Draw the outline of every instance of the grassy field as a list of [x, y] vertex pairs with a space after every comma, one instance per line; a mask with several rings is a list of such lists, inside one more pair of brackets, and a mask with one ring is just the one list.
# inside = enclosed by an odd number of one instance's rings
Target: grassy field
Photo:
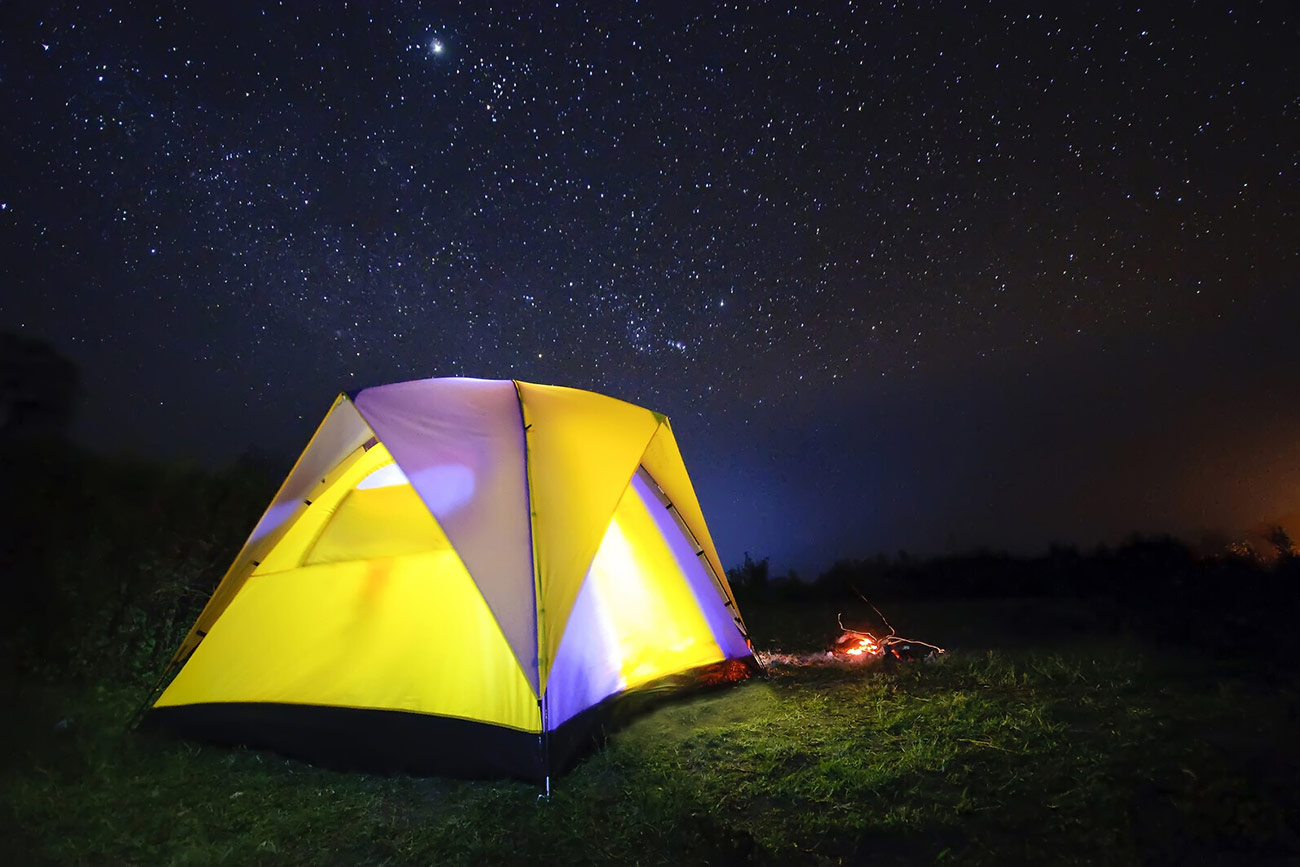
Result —
[[[1279, 864], [1300, 862], [1300, 693], [1295, 680], [1269, 665], [1163, 648], [1097, 632], [1067, 608], [1009, 602], [918, 606], [890, 611], [901, 631], [948, 646], [946, 658], [928, 665], [774, 668], [765, 679], [667, 704], [639, 718], [560, 781], [548, 803], [529, 785], [341, 774], [264, 754], [160, 740], [123, 729], [140, 692], [121, 689], [27, 688], [7, 695], [0, 821], [7, 864], [339, 864], [546, 863], [691, 864], [1150, 863]], [[768, 606], [748, 612], [760, 647], [809, 651], [835, 632], [833, 611], [814, 606]], [[846, 624], [866, 622], [862, 611], [846, 613]]]

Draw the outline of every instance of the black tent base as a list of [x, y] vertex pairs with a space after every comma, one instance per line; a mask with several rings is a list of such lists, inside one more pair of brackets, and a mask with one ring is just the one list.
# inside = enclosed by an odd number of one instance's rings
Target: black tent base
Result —
[[610, 698], [567, 721], [545, 739], [534, 733], [464, 719], [400, 711], [278, 703], [212, 703], [154, 708], [144, 718], [143, 727], [191, 739], [274, 750], [286, 756], [336, 770], [447, 776], [478, 779], [515, 778], [540, 783], [550, 774], [562, 774], [627, 722], [661, 703], [692, 694], [700, 689], [742, 680], [759, 670], [753, 659], [727, 661], [664, 678]]
[[540, 777], [543, 762], [538, 734], [462, 719], [399, 711], [277, 703], [206, 703], [152, 709], [144, 718], [143, 727], [190, 739], [269, 750], [335, 770], [386, 773], [434, 774], [467, 778]]

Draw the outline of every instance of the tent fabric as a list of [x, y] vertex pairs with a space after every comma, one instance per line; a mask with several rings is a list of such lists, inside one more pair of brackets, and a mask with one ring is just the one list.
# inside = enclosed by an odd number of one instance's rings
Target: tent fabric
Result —
[[610, 702], [732, 660], [754, 665], [744, 628], [666, 418], [620, 400], [572, 389], [510, 381], [431, 379], [370, 388], [336, 401], [175, 656], [182, 667], [149, 711], [151, 721], [184, 735], [262, 746], [336, 765], [372, 758], [386, 768], [532, 778], [548, 774], [572, 755]]
[[723, 586], [716, 581], [692, 543], [694, 537], [674, 513], [676, 506], [666, 499], [654, 479], [643, 469], [633, 478], [633, 484], [656, 524], [659, 535], [670, 548], [676, 564], [693, 595], [694, 601], [707, 622], [713, 639], [726, 659], [742, 658], [749, 653], [748, 643], [740, 628], [744, 625], [733, 612], [736, 608], [723, 574]]
[[[710, 621], [703, 612], [684, 569], [701, 569], [693, 556], [683, 563], [680, 554], [682, 535], [676, 526], [669, 526], [666, 538], [656, 519], [663, 509], [637, 477], [625, 490], [575, 601], [549, 684], [549, 724], [558, 725], [612, 694], [644, 684], [670, 671], [679, 671], [722, 661], [726, 653], [713, 634]], [[722, 608], [715, 592], [707, 604], [716, 609]]]
[[[540, 736], [511, 728], [459, 718], [389, 710], [259, 702], [226, 702], [166, 707], [153, 710], [147, 720], [152, 726], [184, 736], [216, 743], [273, 749], [284, 755], [347, 771], [435, 774], [471, 778], [515, 777], [530, 780], [544, 779], [548, 768]], [[592, 714], [549, 734], [551, 764], [574, 754], [572, 729], [590, 725]]]
[[609, 522], [640, 459], [660, 421], [651, 411], [618, 400], [578, 389], [518, 383], [530, 453], [529, 474], [532, 497], [535, 558], [543, 616], [542, 660], [555, 658], [572, 605]]
[[700, 547], [713, 574], [719, 577], [730, 601], [735, 604], [725, 580], [725, 572], [704, 519], [703, 514], [669, 422], [666, 417], [647, 447], [641, 459], [641, 465], [660, 487], [666, 498], [670, 501]]
[[432, 379], [375, 387], [360, 391], [355, 401], [359, 411], [393, 455], [459, 555], [499, 623], [520, 665], [525, 667], [534, 692], [539, 691], [538, 674], [532, 662], [537, 656], [536, 610], [533, 601], [533, 571], [521, 412], [513, 382], [466, 379]]
[[256, 563], [278, 542], [279, 538], [305, 508], [311, 494], [328, 483], [327, 476], [344, 471], [350, 459], [358, 457], [365, 442], [372, 438], [373, 434], [350, 401], [342, 394], [336, 400], [247, 540], [173, 658], [173, 666], [189, 655], [239, 591]]

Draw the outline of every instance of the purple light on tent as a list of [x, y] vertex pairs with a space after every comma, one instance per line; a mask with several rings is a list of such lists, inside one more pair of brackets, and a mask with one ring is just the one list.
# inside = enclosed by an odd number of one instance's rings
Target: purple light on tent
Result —
[[471, 468], [462, 464], [441, 464], [418, 470], [412, 474], [412, 484], [421, 494], [426, 504], [435, 515], [447, 516], [455, 512], [473, 500], [476, 488], [474, 472]]
[[587, 579], [580, 590], [573, 607], [548, 680], [547, 695], [549, 726], [552, 730], [577, 714], [619, 690], [622, 686], [616, 639], [610, 635], [611, 626], [603, 610], [595, 582]]
[[522, 418], [514, 382], [467, 379], [426, 379], [363, 389], [353, 401], [379, 441], [383, 443], [441, 527], [496, 618], [521, 667], [534, 687], [538, 683], [536, 618]]
[[279, 529], [295, 512], [302, 502], [295, 500], [284, 502], [275, 503], [268, 508], [254, 529], [246, 544], [251, 546]]
[[707, 573], [694, 549], [685, 536], [672, 514], [652, 491], [640, 472], [632, 478], [633, 488], [650, 514], [683, 573], [719, 647], [728, 659], [744, 658], [750, 655], [750, 651], [712, 579]]

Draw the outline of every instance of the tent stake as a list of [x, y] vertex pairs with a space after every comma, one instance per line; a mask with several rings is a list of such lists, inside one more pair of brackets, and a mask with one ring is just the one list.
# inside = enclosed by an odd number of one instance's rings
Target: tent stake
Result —
[[157, 698], [161, 692], [165, 682], [175, 666], [174, 658], [164, 668], [160, 675], [146, 695], [143, 701], [129, 719], [128, 728], [133, 730], [137, 728], [147, 710]]

